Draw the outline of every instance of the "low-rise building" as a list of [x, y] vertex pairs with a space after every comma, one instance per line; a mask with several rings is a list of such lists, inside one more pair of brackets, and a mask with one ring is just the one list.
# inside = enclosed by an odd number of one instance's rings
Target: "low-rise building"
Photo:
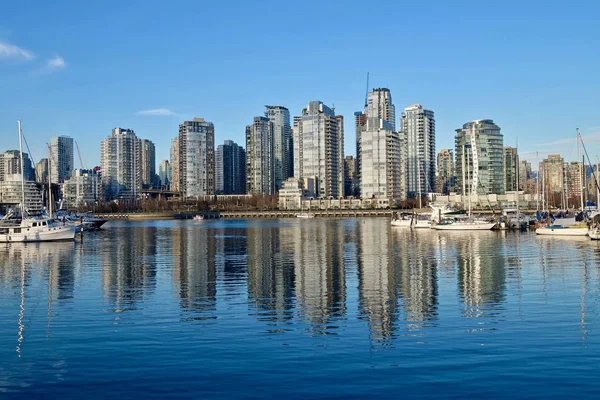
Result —
[[[21, 174], [5, 175], [5, 180], [0, 182], [0, 204], [4, 210], [15, 207], [21, 204], [22, 196], [22, 189]], [[43, 208], [42, 196], [38, 185], [33, 181], [25, 181], [24, 184], [25, 210], [39, 210]]]
[[77, 169], [72, 177], [66, 181], [63, 186], [63, 208], [70, 208], [92, 204], [98, 200], [99, 196], [99, 187], [100, 181], [96, 172], [92, 170]]

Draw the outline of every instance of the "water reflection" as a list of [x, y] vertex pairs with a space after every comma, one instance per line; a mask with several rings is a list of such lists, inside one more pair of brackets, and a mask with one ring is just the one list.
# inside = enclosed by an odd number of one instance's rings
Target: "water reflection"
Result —
[[438, 292], [438, 285], [436, 247], [437, 232], [430, 230], [392, 229], [393, 233], [394, 249], [398, 249], [394, 253], [395, 257], [394, 262], [398, 271], [398, 283], [400, 295], [403, 301], [403, 309], [409, 329], [422, 328], [425, 324], [434, 322], [437, 318]]
[[103, 257], [102, 264], [102, 285], [105, 297], [111, 300], [113, 312], [119, 313], [124, 311], [136, 309], [137, 302], [152, 294], [156, 281], [156, 264], [155, 260], [157, 243], [158, 231], [155, 227], [136, 228], [132, 227], [124, 227], [113, 230], [113, 239], [102, 242], [104, 246], [102, 253]]
[[315, 333], [331, 333], [337, 326], [328, 324], [333, 320], [344, 316], [346, 312], [346, 295], [344, 257], [343, 226], [335, 221], [329, 220], [309, 221], [297, 221], [287, 229], [287, 243], [293, 243], [294, 250], [292, 257], [294, 266], [295, 290], [300, 315], [308, 322]]
[[258, 310], [257, 315], [259, 319], [274, 322], [283, 322], [291, 319], [293, 315], [294, 264], [290, 260], [294, 254], [282, 248], [282, 241], [285, 237], [283, 231], [280, 236], [279, 229], [274, 227], [262, 228], [251, 224], [247, 231], [247, 247], [248, 255], [247, 259], [248, 293], [250, 299]]
[[155, 301], [173, 302], [182, 321], [226, 319], [232, 316], [232, 309], [241, 310], [272, 333], [288, 332], [299, 328], [313, 335], [340, 334], [356, 314], [360, 325], [374, 342], [386, 343], [398, 337], [399, 329], [422, 333], [439, 325], [441, 316], [457, 301], [464, 317], [490, 318], [496, 323], [506, 308], [508, 291], [521, 309], [526, 277], [535, 276], [541, 293], [552, 290], [550, 282], [570, 278], [568, 289], [577, 291], [582, 339], [588, 336], [591, 297], [597, 292], [600, 254], [598, 247], [588, 241], [552, 240], [525, 234], [485, 232], [445, 232], [391, 228], [384, 219], [329, 219], [272, 221], [207, 221], [203, 223], [175, 222], [139, 225], [124, 223], [85, 238], [83, 242], [0, 246], [0, 289], [18, 294], [13, 315], [20, 321], [20, 342], [27, 330], [29, 287], [34, 284], [43, 286], [48, 298], [48, 332], [52, 326], [54, 303], [72, 301], [87, 294], [77, 291], [76, 283], [85, 272], [94, 282], [85, 288], [99, 287], [112, 312], [131, 315]]
[[460, 240], [457, 244], [458, 283], [459, 289], [465, 308], [465, 315], [469, 317], [478, 317], [485, 316], [488, 310], [498, 309], [505, 298], [505, 281], [506, 277], [505, 262], [501, 250], [498, 245], [498, 238], [495, 232], [465, 232], [461, 234]]
[[179, 297], [182, 310], [191, 313], [183, 318], [196, 320], [215, 319], [217, 289], [216, 280], [216, 230], [196, 225], [186, 225], [179, 228], [171, 229], [169, 233], [172, 240], [172, 277], [173, 285]]
[[358, 254], [359, 276], [359, 305], [362, 317], [366, 319], [369, 323], [371, 338], [375, 340], [386, 340], [391, 338], [396, 328], [395, 323], [397, 319], [397, 307], [396, 292], [397, 278], [395, 271], [394, 264], [390, 255], [392, 251], [396, 253], [401, 252], [400, 248], [394, 249], [390, 238], [390, 224], [383, 224], [377, 219], [368, 219], [359, 224], [359, 239]]
[[57, 243], [32, 243], [26, 244], [16, 243], [0, 247], [0, 283], [9, 284], [13, 291], [18, 293], [17, 337], [16, 352], [20, 358], [26, 335], [26, 320], [31, 318], [30, 313], [36, 308], [41, 300], [38, 289], [32, 293], [32, 286], [47, 285], [47, 317], [47, 333], [50, 334], [53, 313], [52, 306], [55, 300], [73, 299], [74, 287], [74, 275], [73, 271], [74, 257], [74, 243], [64, 242]]

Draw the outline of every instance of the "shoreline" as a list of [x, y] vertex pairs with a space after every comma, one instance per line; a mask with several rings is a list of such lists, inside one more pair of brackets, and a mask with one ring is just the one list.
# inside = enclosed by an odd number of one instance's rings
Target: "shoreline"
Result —
[[[194, 216], [201, 215], [206, 219], [268, 219], [295, 218], [297, 214], [308, 211], [295, 210], [297, 211], [222, 211], [208, 212], [194, 211], [142, 213], [138, 212], [108, 213], [98, 213], [94, 214], [96, 217], [109, 220], [125, 220], [136, 221], [159, 220], [176, 220], [193, 219]], [[394, 212], [404, 212], [407, 210], [393, 209], [382, 209], [380, 210], [323, 210], [309, 211], [317, 218], [366, 218], [385, 217], [390, 218]], [[501, 215], [500, 210], [480, 210], [472, 212], [477, 215]], [[415, 209], [414, 212], [421, 213], [429, 213], [432, 209]], [[527, 214], [535, 214], [536, 210], [522, 210]]]

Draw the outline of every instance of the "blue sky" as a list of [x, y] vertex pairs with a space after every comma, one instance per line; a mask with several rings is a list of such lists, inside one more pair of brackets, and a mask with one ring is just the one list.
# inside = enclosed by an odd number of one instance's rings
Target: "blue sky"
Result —
[[[266, 1], [141, 1], [63, 2], [17, 1], [3, 3], [0, 18], [0, 149], [17, 148], [16, 119], [21, 119], [35, 161], [45, 154], [44, 144], [54, 135], [67, 134], [78, 140], [86, 166], [99, 164], [100, 142], [116, 126], [134, 129], [139, 137], [155, 141], [158, 161], [168, 157], [171, 138], [176, 136], [179, 122], [197, 115], [215, 123], [216, 144], [228, 138], [245, 145], [244, 128], [257, 115], [262, 115], [265, 104], [286, 105], [295, 116], [312, 100], [321, 100], [346, 117], [345, 134], [346, 154], [354, 154], [353, 112], [363, 107], [367, 71], [371, 74], [370, 87], [389, 87], [398, 113], [409, 104], [420, 103], [436, 113], [437, 148], [453, 147], [454, 130], [473, 119], [492, 118], [503, 130], [505, 145], [515, 145], [518, 137], [520, 152], [531, 161], [557, 151], [568, 159], [575, 159], [575, 128], [580, 127], [591, 157], [600, 156], [600, 2], [516, 1], [491, 2], [477, 1], [307, 1], [298, 2]], [[143, 115], [143, 110], [164, 110], [153, 115]]]

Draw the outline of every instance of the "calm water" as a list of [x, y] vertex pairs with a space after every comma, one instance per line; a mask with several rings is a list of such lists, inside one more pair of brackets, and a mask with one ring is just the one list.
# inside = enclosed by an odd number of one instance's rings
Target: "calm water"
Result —
[[377, 396], [395, 398], [506, 398], [578, 398], [600, 396], [600, 246], [592, 241], [536, 237], [533, 233], [414, 231], [390, 227], [386, 219], [318, 219], [312, 220], [110, 222], [103, 231], [91, 234], [74, 243], [0, 245], [0, 397], [135, 398], [265, 398], [361, 398]]

